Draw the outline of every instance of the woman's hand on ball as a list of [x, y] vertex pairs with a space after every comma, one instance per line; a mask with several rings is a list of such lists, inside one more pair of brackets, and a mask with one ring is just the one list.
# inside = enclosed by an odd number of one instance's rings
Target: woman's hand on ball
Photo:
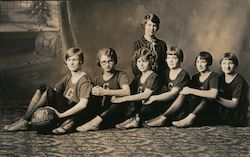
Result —
[[49, 106], [46, 106], [46, 108], [48, 108], [54, 111], [58, 117], [58, 118], [62, 118], [61, 115], [63, 115], [54, 108]]

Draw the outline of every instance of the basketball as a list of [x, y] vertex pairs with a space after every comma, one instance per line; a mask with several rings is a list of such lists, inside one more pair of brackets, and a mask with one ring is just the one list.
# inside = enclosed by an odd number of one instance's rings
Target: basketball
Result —
[[31, 122], [30, 123], [33, 128], [37, 130], [46, 130], [51, 129], [56, 126], [56, 124], [58, 121], [58, 117], [54, 111], [55, 110], [49, 109], [51, 108], [42, 107], [40, 108], [38, 108], [33, 114], [31, 118]]

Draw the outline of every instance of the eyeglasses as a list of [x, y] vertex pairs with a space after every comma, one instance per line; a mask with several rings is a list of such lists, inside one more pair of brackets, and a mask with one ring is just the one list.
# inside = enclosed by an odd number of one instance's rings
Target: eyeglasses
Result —
[[108, 60], [110, 61], [100, 61], [101, 66], [102, 65], [113, 64], [115, 62], [112, 60]]
[[169, 49], [172, 51], [178, 51], [178, 48], [175, 46], [173, 46]]

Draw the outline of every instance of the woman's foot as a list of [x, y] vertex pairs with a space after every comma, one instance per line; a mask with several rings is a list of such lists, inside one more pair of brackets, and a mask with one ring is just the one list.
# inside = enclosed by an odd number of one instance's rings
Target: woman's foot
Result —
[[139, 127], [139, 121], [136, 121], [134, 118], [134, 120], [124, 126], [123, 125], [124, 129], [130, 129]]
[[182, 128], [183, 127], [188, 127], [192, 126], [194, 121], [196, 117], [196, 115], [192, 113], [190, 113], [187, 117], [181, 120], [177, 121], [173, 121], [172, 123], [174, 126]]
[[127, 125], [127, 124], [132, 122], [135, 118], [136, 117], [132, 117], [128, 119], [123, 122], [116, 125], [115, 128], [120, 129], [125, 129], [124, 126]]
[[166, 117], [164, 116], [159, 116], [157, 117], [152, 119], [146, 122], [145, 125], [151, 127], [157, 127], [164, 126], [165, 125]]
[[71, 132], [67, 130], [62, 127], [58, 127], [58, 128], [52, 130], [52, 133], [58, 135], [60, 135], [65, 134]]
[[83, 132], [92, 131], [90, 130], [94, 131], [99, 129], [99, 127], [100, 123], [104, 120], [99, 116], [96, 116], [95, 118], [90, 121], [86, 123], [81, 126], [77, 127], [76, 130], [80, 132]]
[[59, 127], [52, 130], [52, 133], [58, 135], [60, 135], [72, 132], [74, 124], [75, 124], [75, 122], [69, 119], [67, 120]]
[[126, 124], [127, 125], [122, 126], [125, 128], [123, 129], [127, 129], [138, 128], [139, 127], [139, 123], [140, 119], [138, 115], [136, 115], [136, 118], [135, 116], [131, 122]]
[[22, 119], [20, 119], [17, 121], [9, 125], [6, 125], [3, 129], [6, 131], [12, 132], [17, 131], [24, 131], [28, 130], [28, 121], [24, 119], [20, 118]]

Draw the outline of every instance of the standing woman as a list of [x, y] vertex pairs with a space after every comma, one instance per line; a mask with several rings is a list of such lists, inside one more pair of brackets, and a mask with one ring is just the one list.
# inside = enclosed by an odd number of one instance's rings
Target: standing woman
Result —
[[[142, 37], [134, 43], [134, 51], [135, 51], [143, 47], [144, 47], [152, 51], [156, 57], [156, 61], [158, 66], [155, 71], [159, 76], [160, 78], [161, 76], [161, 72], [166, 71], [164, 70], [168, 69], [167, 65], [165, 61], [166, 56], [167, 46], [165, 42], [155, 37], [156, 32], [159, 30], [160, 21], [159, 17], [154, 14], [149, 14], [145, 16], [142, 22], [142, 25], [144, 29], [144, 33], [143, 37]], [[139, 72], [141, 71], [137, 70], [135, 62], [134, 65], [132, 62], [132, 66], [133, 72], [135, 76], [141, 73]]]

